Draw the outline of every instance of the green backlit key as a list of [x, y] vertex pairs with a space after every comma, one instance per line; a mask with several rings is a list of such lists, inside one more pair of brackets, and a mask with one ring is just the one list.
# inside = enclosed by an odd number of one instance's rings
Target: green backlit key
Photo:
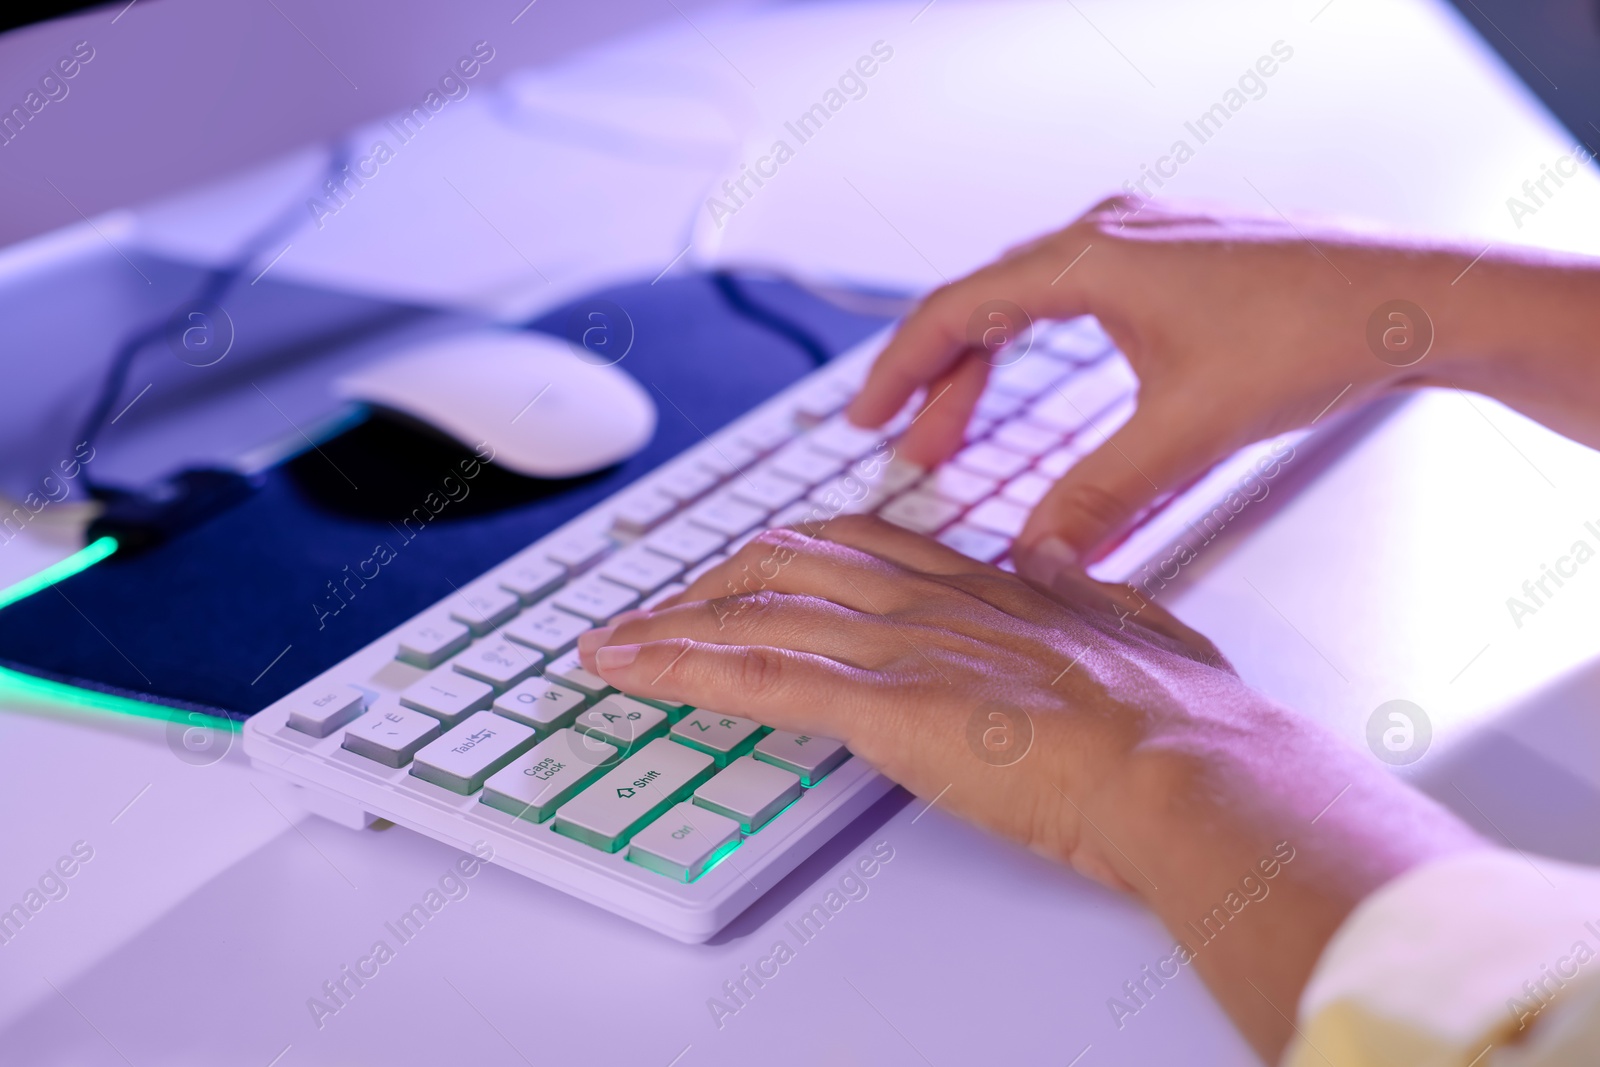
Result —
[[693, 802], [738, 821], [746, 833], [755, 832], [803, 793], [801, 782], [795, 774], [767, 763], [760, 762], [750, 757], [741, 757], [696, 789]]
[[554, 830], [605, 852], [616, 852], [626, 845], [634, 832], [687, 795], [715, 767], [710, 756], [664, 738], [656, 738], [556, 811]]
[[712, 862], [724, 855], [742, 840], [739, 822], [690, 802], [676, 805], [655, 821], [638, 832], [630, 842], [627, 855], [628, 860], [681, 882], [688, 882], [699, 876]]
[[799, 776], [803, 784], [808, 788], [814, 785], [851, 755], [843, 743], [829, 738], [773, 730], [755, 745], [753, 754], [756, 759], [787, 770]]

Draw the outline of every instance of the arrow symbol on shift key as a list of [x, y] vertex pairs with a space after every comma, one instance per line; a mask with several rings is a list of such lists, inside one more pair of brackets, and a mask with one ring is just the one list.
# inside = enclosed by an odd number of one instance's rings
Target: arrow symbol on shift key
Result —
[[634, 789], [627, 787], [616, 789], [617, 796], [624, 799], [631, 798], [635, 793]]

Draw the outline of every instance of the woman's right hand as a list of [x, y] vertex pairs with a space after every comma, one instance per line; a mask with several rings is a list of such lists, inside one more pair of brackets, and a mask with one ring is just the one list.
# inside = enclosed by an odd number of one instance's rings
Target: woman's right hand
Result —
[[[1059, 231], [1011, 251], [1001, 260], [933, 293], [905, 321], [880, 356], [848, 415], [859, 425], [880, 426], [922, 388], [935, 399], [901, 439], [900, 455], [931, 466], [957, 450], [996, 354], [974, 343], [973, 319], [989, 301], [1007, 301], [1037, 320], [1095, 314], [1141, 379], [1137, 409], [1130, 419], [1061, 479], [1033, 512], [1013, 551], [1022, 572], [1048, 584], [1063, 568], [1088, 562], [1160, 495], [1180, 487], [1241, 446], [1309, 424], [1331, 410], [1355, 406], [1390, 388], [1426, 384], [1455, 385], [1487, 392], [1590, 444], [1600, 443], [1600, 383], [1581, 339], [1593, 326], [1572, 321], [1583, 300], [1549, 301], [1550, 291], [1573, 286], [1574, 265], [1543, 262], [1526, 250], [1495, 250], [1477, 260], [1472, 249], [1403, 243], [1291, 222], [1168, 210], [1116, 196]], [[1536, 374], [1532, 359], [1508, 375], [1508, 355], [1531, 356], [1540, 346], [1560, 351]], [[1596, 264], [1586, 262], [1581, 283], [1595, 287]], [[1423, 313], [1388, 306], [1402, 299]]]

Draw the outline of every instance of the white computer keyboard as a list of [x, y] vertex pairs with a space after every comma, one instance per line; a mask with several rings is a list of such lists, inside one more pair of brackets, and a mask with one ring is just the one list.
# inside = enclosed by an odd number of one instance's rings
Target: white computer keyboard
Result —
[[[994, 370], [961, 454], [932, 474], [883, 458], [886, 433], [857, 430], [841, 416], [888, 331], [836, 360], [253, 716], [243, 727], [244, 749], [255, 765], [300, 787], [306, 806], [357, 827], [380, 817], [455, 845], [685, 942], [706, 941], [890, 788], [890, 783], [834, 740], [778, 732], [710, 709], [664, 706], [619, 694], [582, 669], [574, 648], [578, 635], [622, 611], [662, 599], [768, 526], [868, 510], [980, 559], [1003, 564], [1011, 541], [1049, 485], [1130, 414], [1137, 379], [1092, 319], [1040, 326], [1029, 354]], [[1106, 563], [1129, 575], [1230, 483], [1229, 469], [1246, 470], [1252, 457], [1242, 453], [1164, 511]]]

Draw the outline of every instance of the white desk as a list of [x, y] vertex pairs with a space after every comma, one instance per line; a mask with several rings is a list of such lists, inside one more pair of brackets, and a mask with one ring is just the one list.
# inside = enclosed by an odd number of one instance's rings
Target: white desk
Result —
[[[20, 897], [74, 842], [88, 841], [95, 855], [0, 953], [0, 1049], [28, 1064], [334, 1064], [363, 1063], [896, 1064], [1045, 1063], [1114, 1064], [1251, 1062], [1251, 1055], [1192, 974], [1172, 982], [1119, 1032], [1105, 1004], [1169, 939], [1141, 909], [922, 805], [877, 809], [709, 947], [683, 947], [498, 869], [486, 868], [409, 943], [400, 946], [384, 927], [436, 885], [458, 854], [399, 828], [356, 833], [295, 812], [232, 754], [209, 767], [177, 760], [162, 723], [20, 703], [0, 715], [0, 904]], [[1480, 399], [1443, 394], [1425, 398], [1354, 446], [1301, 493], [1214, 545], [1169, 603], [1221, 645], [1247, 679], [1362, 745], [1367, 717], [1385, 699], [1410, 698], [1433, 718], [1437, 746], [1411, 773], [1479, 826], [1488, 822], [1528, 847], [1592, 861], [1600, 743], [1590, 723], [1598, 671], [1553, 697], [1536, 691], [1594, 653], [1600, 570], [1582, 573], [1518, 630], [1503, 602], [1600, 517], [1600, 459]], [[1318, 5], [1208, 7], [1209, 38], [1167, 7], [1148, 17], [1083, 0], [1081, 10], [1164, 87], [1190, 80], [1157, 72], [1203, 63], [1198, 41], [1241, 41], [1211, 73], [1237, 69], [1281, 35], [1261, 20], [1300, 20], [1306, 74], [1322, 87], [1292, 101], [1285, 81], [1266, 100], [1329, 147], [1313, 183], [1338, 210], [1367, 197], [1370, 214], [1495, 234], [1504, 196], [1558, 152], [1559, 138], [1505, 85], [1433, 85], [1428, 75], [1487, 69], [1484, 51], [1437, 31], [1451, 24], [1425, 4], [1394, 4], [1396, 24], [1424, 36], [1385, 38], [1363, 0], [1338, 0], [1310, 24]], [[1073, 212], [1106, 175], [1019, 169], [981, 195], [953, 180], [951, 219], [982, 200], [997, 219], [950, 227], [909, 191], [936, 187], [940, 174], [920, 163], [939, 146], [910, 129], [868, 168], [882, 212], [950, 274], [1008, 240]], [[793, 242], [799, 267], [927, 284], [928, 264], [859, 217], [813, 210], [829, 186], [795, 172], [791, 195], [774, 185], [720, 246], [729, 257], [775, 256], [755, 224], [784, 232], [784, 197], [824, 237]], [[847, 862], [882, 841], [895, 856], [813, 941], [800, 947], [783, 925], [819, 900]], [[706, 1004], [783, 936], [797, 954], [719, 1029]], [[319, 1029], [306, 1002], [384, 937], [396, 954]], [[1594, 206], [1593, 188], [1580, 187], [1540, 217], [1542, 240], [1557, 244]], [[1364, 124], [1413, 131], [1408, 153], [1381, 160], [1344, 150]], [[1122, 60], [1107, 52], [1096, 70], [1108, 96], [1080, 125], [1102, 129], [1111, 97], [1134, 92]], [[1287, 201], [1319, 203], [1294, 176], [1307, 162], [1259, 151]], [[754, 30], [706, 20], [698, 25], [755, 70]], [[925, 35], [974, 11], [942, 0], [907, 30]], [[37, 568], [21, 540], [0, 550], [0, 582]], [[1061, 50], [1089, 57], [1104, 39], [1081, 24]], [[1334, 92], [1334, 68], [1364, 56], [1361, 80]], [[1330, 165], [1360, 176], [1389, 170], [1394, 184], [1338, 182]], [[1190, 103], [1140, 104], [1170, 125]], [[1191, 74], [1207, 99], [1232, 79]], [[1530, 710], [1506, 718], [1492, 713], [1526, 697]], [[941, 59], [975, 85], [983, 70]], [[859, 242], [834, 255], [828, 241], [853, 234]], [[1338, 41], [1319, 60], [1313, 33]], [[1126, 132], [1129, 159], [1148, 150]], [[1065, 207], [1049, 198], [1065, 182]]]

